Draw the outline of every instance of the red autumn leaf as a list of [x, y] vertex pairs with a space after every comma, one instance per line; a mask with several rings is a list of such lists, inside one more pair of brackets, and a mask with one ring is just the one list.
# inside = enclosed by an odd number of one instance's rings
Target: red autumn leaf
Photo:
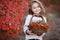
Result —
[[[7, 1], [6, 0], [2, 0], [0, 3], [2, 3], [2, 8], [1, 8], [2, 10], [0, 10], [1, 13], [0, 14], [4, 16], [1, 16], [0, 19], [1, 22], [0, 22], [0, 29], [2, 29], [2, 30], [7, 30], [7, 36], [13, 38], [13, 37], [16, 37], [18, 35], [19, 31], [21, 31], [22, 26], [21, 23], [23, 19], [24, 14], [27, 9], [26, 8], [28, 7], [28, 1], [24, 1], [24, 0], [16, 0], [16, 1], [14, 0], [11, 1], [11, 0], [7, 0]], [[16, 33], [14, 33], [14, 29], [16, 31]], [[21, 3], [20, 1], [22, 1]], [[4, 15], [4, 14], [6, 14]], [[3, 10], [3, 11], [2, 11]]]
[[50, 28], [50, 24], [48, 24], [48, 28]]
[[41, 26], [46, 29], [47, 28], [49, 27], [46, 25]]
[[2, 25], [1, 29], [4, 30], [9, 30], [8, 26], [6, 25]]
[[32, 23], [29, 24], [33, 27], [36, 27], [36, 24], [32, 22]]

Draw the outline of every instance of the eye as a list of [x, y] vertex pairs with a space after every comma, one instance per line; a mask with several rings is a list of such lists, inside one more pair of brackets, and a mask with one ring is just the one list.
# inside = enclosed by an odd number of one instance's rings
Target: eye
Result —
[[33, 7], [34, 10], [36, 7]]
[[40, 8], [40, 6], [36, 6], [39, 8]]

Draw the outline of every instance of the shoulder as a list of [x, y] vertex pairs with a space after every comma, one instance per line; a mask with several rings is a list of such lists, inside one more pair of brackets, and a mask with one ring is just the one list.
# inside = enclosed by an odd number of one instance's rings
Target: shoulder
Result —
[[33, 15], [27, 15], [26, 18], [26, 20], [30, 20], [32, 16]]
[[27, 15], [26, 19], [27, 18], [31, 18], [33, 16], [31, 15]]
[[25, 22], [25, 25], [29, 25], [30, 20], [32, 16], [33, 15], [27, 15]]
[[32, 17], [32, 15], [27, 15], [27, 17]]

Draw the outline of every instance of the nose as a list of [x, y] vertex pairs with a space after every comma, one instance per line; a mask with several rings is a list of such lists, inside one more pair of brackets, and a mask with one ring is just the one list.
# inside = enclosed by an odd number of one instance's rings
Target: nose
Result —
[[36, 8], [36, 12], [39, 11], [39, 8]]

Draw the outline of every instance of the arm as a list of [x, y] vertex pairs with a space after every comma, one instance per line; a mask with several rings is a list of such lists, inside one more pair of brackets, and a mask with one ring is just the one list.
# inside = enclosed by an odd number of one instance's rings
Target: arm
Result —
[[25, 34], [28, 33], [28, 34], [32, 34], [28, 27], [28, 26], [30, 22], [30, 20], [32, 16], [30, 15], [29, 14], [26, 18], [24, 26], [23, 25], [23, 30]]
[[29, 16], [27, 16], [25, 22], [23, 26], [23, 30], [25, 34], [27, 29], [28, 31], [29, 20], [30, 20]]

